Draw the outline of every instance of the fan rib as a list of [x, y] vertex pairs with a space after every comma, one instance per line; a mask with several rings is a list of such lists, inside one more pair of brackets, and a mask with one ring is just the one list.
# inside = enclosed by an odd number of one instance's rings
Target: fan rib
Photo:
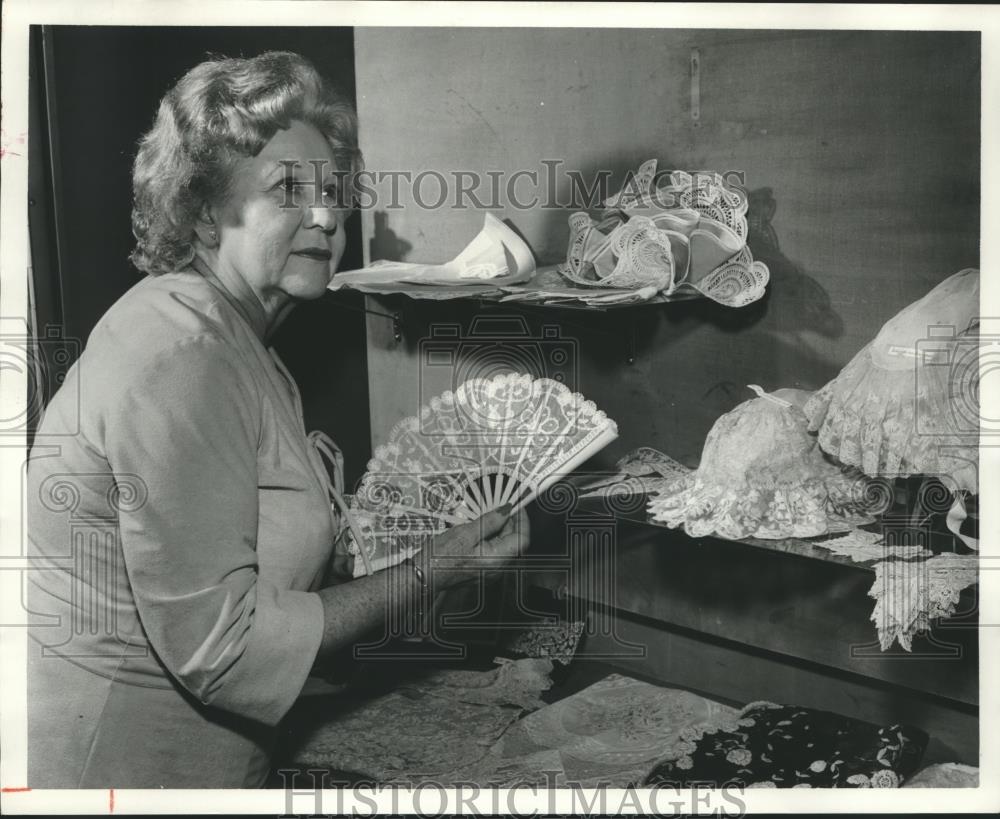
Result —
[[617, 438], [618, 434], [616, 426], [611, 422], [608, 426], [604, 427], [593, 441], [582, 448], [561, 464], [552, 469], [536, 488], [518, 502], [513, 512], [518, 512], [558, 480], [561, 474], [569, 473]]
[[505, 422], [501, 428], [499, 452], [499, 469], [494, 487], [493, 498], [494, 509], [501, 505], [505, 486], [505, 475], [503, 470], [507, 463], [508, 441], [507, 435], [509, 423], [511, 418], [513, 399], [512, 390], [508, 390], [504, 415]]
[[[573, 426], [574, 420], [569, 420], [563, 428], [554, 438], [530, 474], [521, 482], [522, 492], [525, 487], [529, 488], [533, 486], [538, 475], [543, 469], [548, 470], [546, 474], [550, 474], [560, 468], [559, 462], [552, 463], [550, 459]], [[575, 447], [570, 452], [567, 460], [572, 457]]]

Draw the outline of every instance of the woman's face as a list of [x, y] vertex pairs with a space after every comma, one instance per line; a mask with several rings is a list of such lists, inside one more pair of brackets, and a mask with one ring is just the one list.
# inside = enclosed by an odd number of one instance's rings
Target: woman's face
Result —
[[278, 310], [291, 299], [315, 299], [323, 294], [335, 271], [345, 248], [344, 210], [336, 208], [338, 176], [331, 146], [316, 127], [295, 120], [287, 130], [279, 130], [256, 156], [240, 159], [234, 172], [229, 199], [214, 211], [218, 240], [213, 268], [220, 277], [232, 281], [235, 273], [257, 295], [266, 311]]

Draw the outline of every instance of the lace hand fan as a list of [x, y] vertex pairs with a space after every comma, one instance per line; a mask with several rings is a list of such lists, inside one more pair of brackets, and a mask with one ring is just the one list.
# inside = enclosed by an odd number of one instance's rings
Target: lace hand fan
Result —
[[379, 538], [393, 550], [419, 549], [428, 537], [448, 527], [478, 519], [481, 515], [510, 503], [515, 512], [617, 437], [617, 425], [592, 403], [555, 380], [513, 373], [472, 380], [431, 400], [417, 415], [403, 420], [392, 429], [387, 443], [378, 447], [354, 497], [354, 505], [366, 522], [366, 548], [379, 549]]

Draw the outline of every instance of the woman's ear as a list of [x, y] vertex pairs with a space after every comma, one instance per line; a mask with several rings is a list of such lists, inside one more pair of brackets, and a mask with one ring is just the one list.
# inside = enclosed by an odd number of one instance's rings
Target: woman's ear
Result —
[[203, 204], [200, 212], [194, 226], [194, 230], [200, 242], [205, 246], [211, 248], [217, 247], [219, 243], [218, 231], [215, 220], [207, 204]]

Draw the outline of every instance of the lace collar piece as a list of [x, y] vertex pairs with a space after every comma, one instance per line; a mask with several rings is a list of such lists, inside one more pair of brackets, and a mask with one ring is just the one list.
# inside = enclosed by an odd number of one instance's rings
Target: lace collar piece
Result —
[[597, 223], [585, 212], [576, 212], [569, 217], [570, 238], [566, 261], [558, 271], [571, 282], [588, 287], [639, 289], [650, 288], [667, 295], [688, 290], [732, 307], [742, 307], [762, 297], [770, 275], [766, 265], [754, 261], [747, 244], [747, 196], [744, 190], [730, 185], [717, 173], [689, 174], [678, 170], [668, 175], [668, 185], [657, 185], [656, 160], [649, 160], [631, 177], [622, 191], [605, 201], [605, 216]]

